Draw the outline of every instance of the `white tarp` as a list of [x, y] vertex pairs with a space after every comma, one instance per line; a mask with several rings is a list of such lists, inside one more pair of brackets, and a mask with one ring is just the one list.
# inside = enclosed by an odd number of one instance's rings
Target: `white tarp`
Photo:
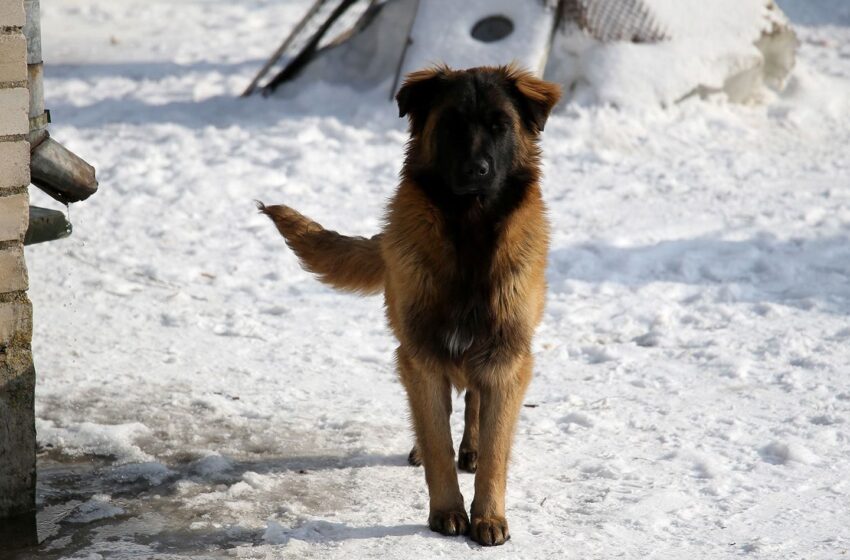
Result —
[[[477, 66], [506, 64], [514, 61], [526, 68], [542, 75], [549, 49], [552, 28], [554, 23], [554, 11], [538, 0], [469, 0], [461, 2], [454, 0], [420, 0], [419, 8], [411, 33], [412, 42], [407, 51], [403, 65], [404, 73], [411, 72], [432, 64], [443, 62], [453, 67], [462, 68]], [[513, 32], [503, 39], [488, 43], [472, 38], [471, 31], [475, 24], [486, 17], [500, 14], [513, 22]]]

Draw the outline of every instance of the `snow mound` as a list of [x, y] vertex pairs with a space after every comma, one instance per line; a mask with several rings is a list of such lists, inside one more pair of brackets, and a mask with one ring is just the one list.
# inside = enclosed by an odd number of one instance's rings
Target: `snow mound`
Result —
[[306, 86], [320, 82], [347, 86], [357, 90], [386, 89], [388, 80], [397, 88], [399, 76], [436, 64], [460, 68], [513, 63], [564, 85], [568, 100], [587, 105], [597, 104], [623, 106], [669, 105], [693, 95], [705, 96], [721, 93], [734, 102], [760, 101], [765, 88], [782, 89], [793, 67], [798, 42], [787, 18], [773, 0], [719, 0], [709, 3], [692, 0], [566, 0], [562, 3], [506, 0], [469, 1], [431, 0], [417, 4], [412, 0], [387, 1], [312, 59], [303, 71], [283, 89], [287, 98], [304, 92]]
[[797, 41], [786, 17], [772, 0], [719, 0], [709, 3], [696, 1], [646, 0], [642, 2], [666, 37], [655, 42], [601, 41], [572, 22], [556, 35], [545, 73], [546, 77], [563, 84], [571, 99], [582, 104], [610, 104], [621, 106], [654, 104], [669, 105], [695, 94], [703, 96], [722, 92], [732, 101], [740, 102], [758, 99], [766, 86], [781, 89], [793, 66]]
[[70, 456], [94, 455], [114, 457], [117, 464], [152, 461], [152, 457], [143, 451], [135, 442], [139, 438], [147, 435], [151, 432], [144, 424], [133, 422], [124, 424], [106, 425], [89, 422], [84, 422], [66, 427], [57, 426], [53, 421], [39, 419], [36, 424], [40, 442], [47, 444], [51, 444], [57, 449]]

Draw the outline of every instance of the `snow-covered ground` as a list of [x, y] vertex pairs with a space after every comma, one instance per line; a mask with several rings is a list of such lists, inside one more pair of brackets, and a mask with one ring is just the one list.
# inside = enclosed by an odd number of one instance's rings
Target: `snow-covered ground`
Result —
[[[518, 428], [507, 497], [512, 540], [501, 548], [484, 550], [464, 538], [443, 538], [426, 529], [427, 497], [422, 471], [405, 465], [411, 439], [403, 390], [395, 378], [381, 300], [335, 294], [302, 271], [269, 222], [256, 214], [253, 199], [291, 204], [330, 227], [354, 234], [374, 234], [400, 165], [406, 132], [384, 94], [366, 95], [318, 86], [294, 99], [235, 99], [309, 1], [231, 0], [65, 0], [42, 3], [47, 104], [53, 115], [52, 135], [96, 165], [101, 188], [91, 199], [69, 209], [76, 230], [69, 239], [28, 248], [38, 386], [40, 545], [31, 558], [484, 558], [844, 558], [850, 548], [850, 51], [850, 10], [845, 0], [787, 0], [781, 4], [799, 25], [800, 57], [786, 92], [751, 107], [694, 99], [668, 109], [563, 106], [546, 127], [544, 188], [554, 227], [546, 315], [535, 342], [536, 372]], [[473, 476], [461, 474], [462, 492], [471, 500]], [[34, 203], [52, 204], [36, 192]]]

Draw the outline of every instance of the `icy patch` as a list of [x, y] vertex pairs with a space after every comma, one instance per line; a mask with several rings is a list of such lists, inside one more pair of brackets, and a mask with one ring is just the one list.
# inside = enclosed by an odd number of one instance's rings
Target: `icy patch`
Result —
[[113, 481], [122, 484], [128, 484], [136, 482], [143, 481], [152, 486], [158, 486], [177, 473], [164, 465], [156, 462], [149, 462], [147, 463], [140, 463], [120, 465], [112, 469], [109, 473], [109, 478]]
[[273, 544], [277, 545], [286, 544], [289, 540], [289, 530], [276, 521], [272, 520], [268, 520], [266, 529], [263, 534], [263, 541], [269, 544]]
[[124, 510], [120, 507], [116, 506], [111, 503], [111, 496], [100, 494], [94, 496], [89, 500], [77, 506], [73, 511], [66, 519], [69, 523], [88, 523], [99, 520], [114, 517], [123, 514]]
[[190, 470], [194, 473], [206, 479], [215, 480], [225, 478], [227, 473], [233, 468], [233, 462], [217, 453], [213, 453], [195, 461], [191, 465]]

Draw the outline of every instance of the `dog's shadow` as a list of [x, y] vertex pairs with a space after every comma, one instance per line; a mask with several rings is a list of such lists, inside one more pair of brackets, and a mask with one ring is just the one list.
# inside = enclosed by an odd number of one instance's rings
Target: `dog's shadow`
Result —
[[[248, 527], [238, 523], [192, 528], [174, 505], [181, 502], [180, 488], [190, 485], [206, 486], [211, 490], [239, 483], [245, 476], [291, 474], [283, 490], [301, 499], [308, 510], [327, 511], [329, 495], [318, 489], [321, 484], [313, 475], [328, 471], [377, 467], [395, 467], [409, 469], [406, 454], [362, 453], [264, 457], [246, 460], [224, 460], [218, 456], [218, 463], [203, 459], [177, 461], [164, 465], [150, 463], [118, 464], [109, 458], [92, 457], [87, 461], [64, 462], [44, 455], [39, 465], [39, 512], [0, 526], [0, 542], [15, 552], [15, 559], [54, 560], [99, 544], [107, 534], [161, 552], [199, 553], [213, 549], [229, 549], [242, 546], [281, 545], [294, 541], [316, 544], [356, 540], [414, 537], [438, 538], [424, 523], [380, 524], [366, 525], [370, 520], [367, 516], [359, 526], [309, 517], [294, 520], [286, 516], [268, 520], [264, 527]], [[120, 505], [123, 511], [89, 521], [73, 521], [79, 507], [107, 507], [107, 502]], [[154, 519], [172, 519], [163, 525], [146, 521]]]
[[381, 454], [360, 453], [345, 455], [314, 455], [283, 457], [278, 457], [240, 462], [234, 462], [224, 473], [226, 479], [237, 481], [248, 471], [262, 474], [286, 471], [321, 471], [352, 468], [361, 468], [381, 466], [408, 466], [407, 455], [399, 454], [387, 455]]
[[445, 538], [430, 530], [425, 524], [376, 525], [368, 526], [351, 526], [347, 524], [322, 520], [310, 520], [294, 528], [271, 527], [266, 531], [265, 542], [272, 544], [285, 544], [292, 540], [298, 540], [311, 543], [337, 542], [351, 540], [380, 539], [391, 537], [401, 537], [416, 536], [428, 538]]

